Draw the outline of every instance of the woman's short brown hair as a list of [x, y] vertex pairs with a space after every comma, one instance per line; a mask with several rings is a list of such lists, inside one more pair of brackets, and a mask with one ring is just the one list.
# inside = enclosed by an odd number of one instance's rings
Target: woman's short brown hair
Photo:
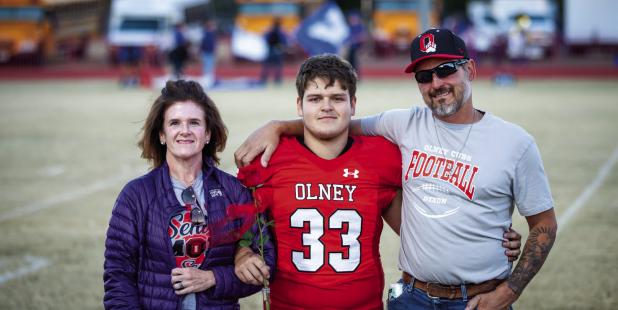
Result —
[[168, 81], [165, 87], [161, 90], [161, 94], [154, 102], [150, 110], [142, 130], [142, 135], [138, 145], [142, 151], [141, 156], [151, 162], [153, 168], [158, 167], [164, 163], [166, 154], [166, 146], [160, 143], [160, 133], [163, 129], [164, 114], [171, 105], [178, 102], [191, 101], [195, 103], [203, 109], [205, 116], [205, 120], [207, 129], [210, 133], [210, 143], [204, 146], [202, 152], [204, 161], [209, 158], [213, 160], [218, 165], [220, 160], [216, 152], [222, 152], [225, 147], [227, 139], [227, 129], [222, 120], [219, 112], [213, 101], [204, 91], [200, 84], [192, 81], [179, 80], [175, 81]]

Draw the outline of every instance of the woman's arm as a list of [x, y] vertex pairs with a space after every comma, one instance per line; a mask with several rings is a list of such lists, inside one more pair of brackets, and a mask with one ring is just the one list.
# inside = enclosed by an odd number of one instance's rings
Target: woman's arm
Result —
[[[229, 255], [232, 256], [232, 264], [217, 266], [209, 268], [213, 273], [216, 283], [212, 289], [212, 298], [238, 298], [247, 296], [253, 294], [261, 289], [261, 285], [246, 284], [237, 277], [235, 273], [235, 267], [233, 261], [233, 257], [236, 252], [236, 247], [228, 244], [220, 247], [225, 247], [226, 255], [229, 246], [230, 251]], [[267, 266], [272, 270], [274, 269], [275, 259], [275, 251], [268, 227], [263, 227], [261, 234], [264, 241], [264, 258]], [[239, 182], [233, 182], [227, 189], [232, 189], [235, 194], [229, 193], [234, 196], [234, 204], [242, 205], [247, 204], [252, 204], [252, 196], [249, 190], [245, 187], [241, 186]], [[260, 232], [256, 223], [251, 228], [253, 236], [253, 243], [252, 247], [257, 254], [257, 246], [260, 236]], [[253, 221], [255, 216], [251, 216], [248, 220]]]
[[104, 264], [104, 305], [105, 309], [140, 309], [137, 286], [137, 279], [138, 253], [139, 244], [135, 210], [131, 205], [130, 200], [126, 194], [127, 188], [125, 188], [119, 196], [112, 211], [105, 243]]

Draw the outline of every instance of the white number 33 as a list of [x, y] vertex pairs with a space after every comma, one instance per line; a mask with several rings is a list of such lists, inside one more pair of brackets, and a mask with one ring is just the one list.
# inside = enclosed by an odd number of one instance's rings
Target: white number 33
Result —
[[[292, 251], [292, 260], [294, 264], [299, 271], [310, 272], [314, 272], [321, 268], [324, 264], [325, 250], [324, 244], [319, 240], [324, 234], [324, 217], [319, 213], [317, 209], [298, 209], [291, 215], [290, 224], [292, 228], [304, 228], [304, 223], [309, 222], [309, 232], [302, 234], [302, 245], [309, 248], [309, 256], [305, 257], [304, 251]], [[341, 233], [341, 245], [348, 247], [349, 251], [348, 257], [344, 258], [344, 252], [329, 252], [328, 257], [328, 264], [337, 272], [351, 272], [355, 270], [360, 263], [360, 245], [358, 238], [361, 232], [362, 219], [358, 212], [354, 210], [336, 210], [330, 217], [328, 221], [328, 229], [343, 229], [343, 223], [348, 223], [348, 228], [347, 233]]]

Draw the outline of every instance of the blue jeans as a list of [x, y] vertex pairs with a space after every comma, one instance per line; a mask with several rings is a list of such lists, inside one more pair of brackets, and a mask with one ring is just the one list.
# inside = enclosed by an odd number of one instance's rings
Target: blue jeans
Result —
[[197, 309], [196, 301], [196, 297], [195, 293], [191, 293], [186, 295], [182, 297], [182, 303], [181, 310], [193, 310]]
[[214, 53], [202, 53], [202, 75], [206, 76], [210, 78], [215, 79], [215, 72], [216, 58]]
[[[435, 297], [431, 297], [424, 291], [413, 287], [413, 282], [409, 284], [405, 284], [402, 279], [397, 282], [403, 284], [403, 293], [398, 297], [394, 299], [389, 299], [387, 304], [389, 310], [411, 309], [415, 310], [419, 309], [436, 310], [464, 310], [469, 298], [463, 289], [463, 298], [455, 299], [451, 299]], [[512, 310], [512, 306], [508, 308]]]

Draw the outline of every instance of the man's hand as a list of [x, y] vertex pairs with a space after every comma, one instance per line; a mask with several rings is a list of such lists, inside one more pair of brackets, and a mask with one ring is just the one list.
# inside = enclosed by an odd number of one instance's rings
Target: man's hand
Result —
[[521, 235], [516, 231], [511, 228], [503, 234], [504, 240], [502, 244], [505, 249], [506, 247], [505, 254], [508, 258], [508, 262], [512, 262], [518, 259], [518, 258], [521, 253], [520, 249], [521, 245]]
[[516, 301], [519, 296], [518, 296], [505, 282], [501, 284], [493, 291], [475, 296], [467, 303], [465, 310], [472, 310], [476, 309], [480, 310], [491, 309], [508, 309], [508, 307]]
[[514, 302], [523, 291], [523, 290], [540, 269], [551, 249], [555, 240], [557, 228], [557, 224], [553, 208], [538, 214], [526, 217], [529, 226], [530, 232], [523, 251], [522, 257], [508, 279], [497, 287], [494, 291], [488, 293], [477, 295], [468, 302], [466, 309], [504, 309]]
[[234, 153], [235, 161], [238, 168], [244, 167], [250, 164], [253, 159], [263, 152], [261, 163], [263, 167], [266, 167], [274, 151], [279, 144], [280, 132], [277, 125], [277, 121], [272, 121], [253, 132]]
[[254, 253], [251, 249], [242, 247], [238, 250], [235, 259], [235, 274], [241, 281], [247, 284], [258, 285], [262, 285], [264, 280], [270, 278], [270, 268], [265, 263], [259, 255]]
[[216, 285], [215, 277], [213, 272], [209, 270], [204, 271], [196, 268], [173, 268], [171, 275], [172, 275], [171, 282], [176, 294], [179, 295], [185, 295], [191, 293], [195, 293], [204, 291]]

